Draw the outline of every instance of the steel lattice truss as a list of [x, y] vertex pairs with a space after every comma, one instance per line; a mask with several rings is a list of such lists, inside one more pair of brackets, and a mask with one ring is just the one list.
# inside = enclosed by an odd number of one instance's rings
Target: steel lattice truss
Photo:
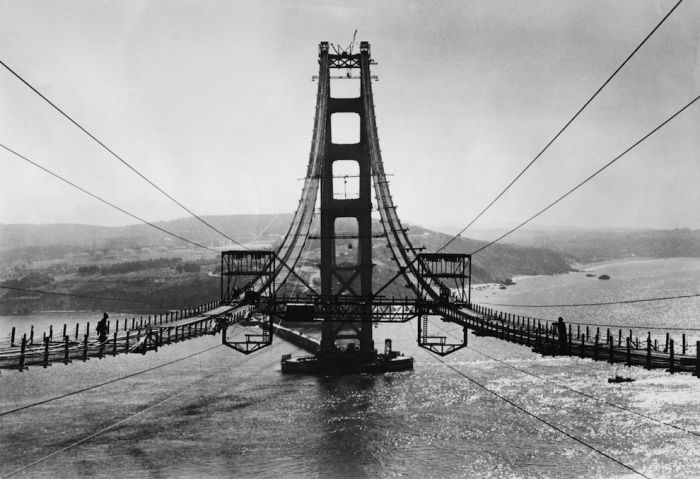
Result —
[[278, 317], [288, 322], [308, 322], [324, 320], [328, 321], [347, 322], [367, 321], [376, 322], [405, 322], [417, 316], [419, 312], [419, 302], [414, 299], [404, 298], [381, 298], [376, 297], [358, 298], [313, 296], [297, 297], [276, 296], [261, 304], [261, 311]]

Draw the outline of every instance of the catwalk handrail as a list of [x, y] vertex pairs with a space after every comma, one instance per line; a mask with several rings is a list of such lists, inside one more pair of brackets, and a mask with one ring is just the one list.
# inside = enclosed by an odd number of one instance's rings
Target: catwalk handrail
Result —
[[585, 330], [578, 324], [575, 332], [569, 322], [565, 339], [560, 337], [555, 322], [502, 312], [473, 303], [464, 311], [448, 303], [429, 303], [433, 313], [441, 315], [445, 320], [473, 330], [478, 335], [491, 336], [504, 340], [533, 347], [536, 353], [584, 357], [612, 362], [623, 362], [629, 365], [641, 365], [647, 368], [667, 368], [669, 372], [684, 371], [694, 372], [700, 375], [700, 341], [695, 342], [695, 355], [690, 354], [692, 347], [683, 333], [679, 347], [668, 332], [665, 336], [653, 338], [649, 331], [645, 337], [633, 336], [631, 328], [625, 336], [620, 328], [616, 336], [608, 327], [603, 334], [600, 327], [593, 324], [585, 326]]
[[218, 300], [195, 307], [151, 316], [146, 319], [126, 318], [109, 323], [106, 337], [103, 341], [91, 327], [89, 322], [81, 328], [79, 324], [69, 331], [66, 324], [54, 334], [53, 324], [34, 339], [34, 327], [31, 326], [30, 332], [17, 335], [13, 326], [8, 343], [0, 345], [0, 369], [16, 369], [21, 371], [32, 365], [49, 366], [53, 363], [60, 362], [67, 364], [75, 360], [84, 361], [96, 357], [113, 356], [118, 354], [139, 352], [144, 353], [148, 350], [155, 350], [165, 345], [217, 332], [223, 325], [222, 321], [231, 324], [242, 320], [247, 314], [240, 305], [232, 306], [223, 305]]

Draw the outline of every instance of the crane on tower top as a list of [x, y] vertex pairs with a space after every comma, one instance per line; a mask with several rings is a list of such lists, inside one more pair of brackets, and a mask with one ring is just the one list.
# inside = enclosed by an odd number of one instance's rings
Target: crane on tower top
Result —
[[355, 29], [351, 42], [347, 50], [350, 56], [351, 55], [356, 41], [357, 29]]
[[339, 44], [330, 43], [330, 45], [333, 49], [336, 54], [340, 56], [347, 57], [351, 56], [356, 42], [356, 38], [358, 30], [355, 28], [352, 39], [348, 47], [344, 48]]

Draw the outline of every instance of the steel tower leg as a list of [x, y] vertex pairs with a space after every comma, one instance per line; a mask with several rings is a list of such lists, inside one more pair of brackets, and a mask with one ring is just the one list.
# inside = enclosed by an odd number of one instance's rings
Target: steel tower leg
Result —
[[[368, 138], [368, 113], [364, 107], [363, 96], [372, 93], [364, 82], [369, 81], [370, 75], [361, 75], [360, 98], [333, 98], [329, 87], [327, 100], [328, 112], [326, 127], [326, 146], [322, 159], [321, 192], [321, 295], [328, 300], [349, 300], [365, 302], [371, 312], [372, 280], [372, 246], [371, 213], [372, 172]], [[354, 360], [363, 363], [376, 361], [376, 352], [372, 336], [372, 322], [369, 314], [363, 314], [363, 321], [349, 323], [325, 321], [322, 327], [320, 359], [330, 361], [342, 358], [342, 363]], [[357, 161], [359, 172], [359, 197], [348, 199], [334, 198], [333, 183], [333, 163], [340, 160]], [[336, 144], [331, 141], [331, 117], [333, 113], [355, 113], [359, 115], [360, 129], [359, 143], [351, 144]], [[354, 261], [340, 260], [336, 245], [336, 223], [339, 218], [351, 218], [357, 220], [357, 249]], [[369, 46], [361, 50], [354, 67], [369, 68]], [[323, 55], [328, 55], [327, 46], [321, 43], [320, 56], [320, 68], [329, 68], [329, 62], [323, 60]], [[329, 73], [321, 71], [318, 78], [329, 78]], [[352, 346], [358, 351], [352, 354]]]

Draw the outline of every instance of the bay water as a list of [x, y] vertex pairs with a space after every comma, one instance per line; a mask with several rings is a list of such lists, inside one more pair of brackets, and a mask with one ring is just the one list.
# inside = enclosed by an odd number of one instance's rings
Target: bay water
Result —
[[[470, 335], [468, 347], [441, 359], [415, 346], [415, 324], [383, 324], [374, 329], [376, 345], [391, 337], [395, 348], [415, 358], [415, 371], [388, 374], [322, 377], [281, 374], [279, 362], [281, 354], [306, 354], [277, 337], [270, 347], [246, 357], [221, 345], [219, 336], [210, 336], [161, 348], [157, 353], [121, 356], [0, 374], [0, 478], [17, 471], [13, 477], [343, 477], [470, 477], [503, 478], [538, 477], [566, 478], [669, 477], [700, 477], [700, 378], [577, 358], [542, 357], [522, 346]], [[700, 282], [700, 259], [636, 260], [580, 266], [581, 273], [516, 279], [517, 284], [504, 290], [495, 285], [476, 288], [472, 296], [476, 303], [535, 305], [586, 303], [698, 293]], [[633, 326], [699, 328], [700, 300], [692, 299], [590, 307], [548, 308], [496, 307], [503, 310], [550, 319]], [[431, 317], [435, 333], [458, 338], [460, 329]], [[612, 385], [606, 379], [620, 373], [636, 381]], [[4, 332], [19, 317], [1, 317], [0, 322]], [[66, 314], [57, 315], [57, 323], [69, 322]], [[610, 281], [597, 280], [600, 274], [609, 274]], [[99, 319], [101, 312], [84, 314]]]

